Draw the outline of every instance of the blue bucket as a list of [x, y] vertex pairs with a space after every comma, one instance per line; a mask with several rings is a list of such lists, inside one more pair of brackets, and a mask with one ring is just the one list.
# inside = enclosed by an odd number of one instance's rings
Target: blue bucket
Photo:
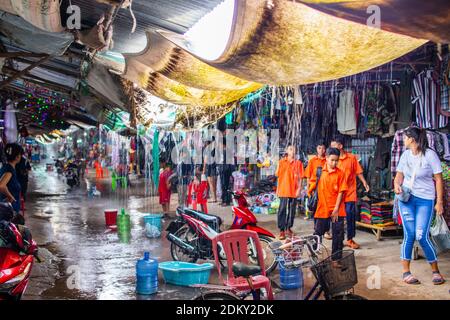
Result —
[[279, 267], [280, 285], [281, 289], [287, 290], [294, 289], [302, 288], [303, 286], [303, 274], [302, 269], [301, 267], [291, 268], [284, 268], [284, 267], [280, 262]]
[[152, 214], [144, 216], [144, 224], [146, 231], [146, 235], [151, 238], [158, 237], [161, 235], [162, 227], [162, 220], [163, 214]]
[[182, 286], [188, 286], [196, 284], [206, 284], [208, 283], [211, 271], [215, 266], [211, 263], [197, 264], [193, 263], [173, 261], [167, 261], [159, 264], [159, 269], [162, 270], [163, 276], [166, 283]]

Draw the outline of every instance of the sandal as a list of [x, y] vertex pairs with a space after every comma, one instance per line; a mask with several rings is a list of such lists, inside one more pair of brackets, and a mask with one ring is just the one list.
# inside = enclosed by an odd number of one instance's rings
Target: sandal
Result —
[[411, 273], [412, 272], [405, 272], [403, 275], [403, 281], [408, 284], [415, 285], [420, 284], [420, 281], [414, 277]]
[[433, 274], [432, 281], [434, 285], [440, 285], [444, 283], [445, 283], [445, 281], [441, 274], [438, 272], [433, 272]]

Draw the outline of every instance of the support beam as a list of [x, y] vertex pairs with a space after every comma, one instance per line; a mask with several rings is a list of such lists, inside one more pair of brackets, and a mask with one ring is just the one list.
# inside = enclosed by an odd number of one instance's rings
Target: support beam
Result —
[[36, 53], [26, 52], [0, 52], [0, 58], [7, 58], [26, 57], [44, 57], [48, 55], [46, 54]]
[[[64, 69], [60, 68], [45, 64], [41, 65], [40, 68], [42, 68], [69, 76], [76, 77], [80, 77], [80, 72]], [[26, 63], [26, 64], [31, 65], [34, 61], [17, 57], [18, 58], [14, 58], [15, 61]]]
[[16, 79], [21, 77], [27, 74], [29, 71], [45, 62], [46, 61], [50, 58], [50, 55], [46, 55], [46, 56], [39, 60], [35, 62], [26, 68], [19, 72], [13, 75], [6, 80], [0, 83], [0, 89], [4, 88], [6, 86]]
[[[30, 74], [24, 75], [23, 75], [22, 78], [27, 81], [32, 82], [41, 86], [44, 87], [57, 91], [64, 91], [70, 93], [73, 89], [48, 80], [35, 75]], [[3, 70], [7, 73], [14, 74], [14, 72], [19, 72], [15, 69], [13, 69], [8, 67], [4, 67]]]

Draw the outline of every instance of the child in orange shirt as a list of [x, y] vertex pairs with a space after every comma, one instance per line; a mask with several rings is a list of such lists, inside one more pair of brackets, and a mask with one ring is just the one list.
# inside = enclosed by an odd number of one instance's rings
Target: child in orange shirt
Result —
[[193, 181], [189, 184], [188, 189], [188, 205], [191, 206], [195, 210], [197, 210], [197, 205], [200, 204], [202, 212], [208, 213], [207, 205], [208, 187], [208, 183], [205, 176], [201, 179], [201, 175], [195, 175]]
[[[326, 154], [326, 163], [319, 178], [318, 187], [318, 202], [317, 209], [314, 216], [315, 220], [315, 230], [314, 234], [322, 237], [329, 228], [330, 222], [332, 231], [332, 260], [335, 261], [341, 259], [344, 239], [344, 223], [346, 214], [344, 200], [345, 193], [347, 190], [346, 178], [344, 172], [337, 167], [340, 155], [340, 151], [335, 148], [328, 148]], [[317, 176], [311, 179], [312, 184], [317, 184]]]

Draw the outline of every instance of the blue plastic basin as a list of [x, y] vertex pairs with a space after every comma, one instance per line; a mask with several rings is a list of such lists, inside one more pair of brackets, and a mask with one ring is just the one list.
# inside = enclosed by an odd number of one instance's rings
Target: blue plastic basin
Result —
[[188, 286], [196, 284], [207, 284], [209, 280], [211, 270], [215, 266], [211, 263], [197, 264], [193, 263], [173, 261], [167, 261], [159, 264], [159, 269], [162, 271], [165, 282], [168, 283], [181, 286]]

